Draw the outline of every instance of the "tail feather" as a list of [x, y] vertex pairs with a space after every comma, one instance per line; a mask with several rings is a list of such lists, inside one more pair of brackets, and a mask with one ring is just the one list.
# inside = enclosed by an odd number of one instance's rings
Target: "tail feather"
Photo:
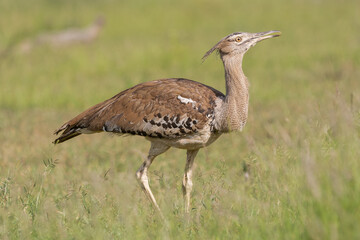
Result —
[[61, 132], [64, 131], [64, 134], [66, 130], [64, 129], [67, 129], [69, 126], [67, 123], [63, 125], [59, 128], [60, 129], [55, 130], [53, 134], [57, 135]]
[[81, 133], [74, 130], [72, 131], [70, 131], [64, 134], [64, 132], [61, 136], [54, 140], [53, 144], [58, 144], [73, 138], [79, 135], [81, 135]]

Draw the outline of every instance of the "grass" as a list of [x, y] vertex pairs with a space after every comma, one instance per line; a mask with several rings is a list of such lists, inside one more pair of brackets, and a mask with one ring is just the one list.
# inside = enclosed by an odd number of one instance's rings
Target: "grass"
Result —
[[[340, 4], [336, 1], [233, 1], [159, 1], [155, 3], [139, 1], [19, 1], [0, 1], [0, 49], [15, 48], [22, 40], [38, 34], [75, 26], [84, 27], [99, 15], [106, 17], [106, 26], [96, 41], [87, 45], [75, 45], [64, 48], [39, 47], [27, 54], [10, 51], [0, 59], [0, 239], [271, 239], [359, 239], [360, 203], [360, 93], [359, 88], [360, 64], [358, 2], [350, 0]], [[185, 160], [185, 151], [173, 149], [158, 157], [150, 170], [151, 185], [170, 227], [165, 228], [139, 188], [134, 175], [149, 147], [149, 143], [139, 137], [116, 138], [103, 134], [81, 137], [55, 147], [51, 143], [53, 130], [85, 108], [138, 83], [166, 77], [185, 77], [208, 84], [224, 92], [223, 70], [220, 62], [214, 55], [201, 65], [201, 56], [223, 36], [236, 31], [255, 31], [278, 30], [284, 32], [282, 37], [261, 43], [249, 51], [245, 58], [244, 69], [251, 82], [249, 120], [244, 132], [224, 135], [211, 146], [200, 151], [195, 163], [191, 216], [189, 222], [184, 218], [181, 182]]]

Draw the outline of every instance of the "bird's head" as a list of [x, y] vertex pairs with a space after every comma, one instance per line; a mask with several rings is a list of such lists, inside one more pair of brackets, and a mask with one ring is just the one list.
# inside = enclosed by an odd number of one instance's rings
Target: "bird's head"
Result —
[[216, 51], [220, 53], [221, 57], [228, 56], [232, 56], [240, 54], [243, 54], [249, 50], [253, 46], [257, 43], [263, 40], [280, 36], [281, 32], [279, 31], [266, 31], [268, 32], [251, 33], [243, 32], [239, 32], [233, 33], [225, 37], [221, 40], [204, 55], [202, 59], [206, 59], [212, 52]]

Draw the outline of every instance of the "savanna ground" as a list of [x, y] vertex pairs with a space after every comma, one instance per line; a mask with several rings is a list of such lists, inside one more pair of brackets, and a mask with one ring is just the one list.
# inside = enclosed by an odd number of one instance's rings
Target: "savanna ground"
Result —
[[[360, 24], [358, 0], [338, 1], [313, 0], [293, 1], [159, 1], [100, 1], [1, 0], [0, 5], [0, 49], [15, 49], [22, 40], [47, 32], [52, 32], [71, 27], [84, 27], [100, 15], [105, 16], [106, 24], [98, 39], [94, 43], [57, 48], [40, 45], [27, 54], [9, 50], [0, 60], [0, 239], [285, 239], [360, 239], [360, 68]], [[249, 119], [244, 132], [224, 135], [210, 147], [201, 150], [196, 160], [191, 216], [189, 220], [184, 219], [181, 183], [186, 154], [184, 150], [172, 149], [157, 158], [150, 170], [151, 187], [170, 226], [165, 227], [138, 186], [134, 174], [147, 152], [150, 143], [138, 137], [111, 137], [105, 134], [82, 136], [57, 146], [52, 145], [52, 132], [64, 122], [89, 106], [106, 99], [135, 84], [164, 77], [185, 77], [205, 83], [224, 92], [223, 68], [220, 60], [214, 55], [202, 64], [201, 56], [225, 35], [237, 31], [258, 32], [268, 30], [282, 30], [283, 36], [260, 43], [246, 54], [243, 68], [251, 83]]]

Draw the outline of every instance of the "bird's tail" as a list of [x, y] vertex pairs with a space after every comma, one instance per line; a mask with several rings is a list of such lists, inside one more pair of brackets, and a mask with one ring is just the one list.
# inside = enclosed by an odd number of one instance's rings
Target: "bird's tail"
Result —
[[[61, 137], [59, 137], [53, 141], [53, 144], [58, 144], [64, 142], [77, 136], [83, 134], [79, 132], [78, 133], [77, 129], [71, 129], [70, 131], [66, 131], [59, 136]], [[55, 132], [56, 135], [59, 132]]]

